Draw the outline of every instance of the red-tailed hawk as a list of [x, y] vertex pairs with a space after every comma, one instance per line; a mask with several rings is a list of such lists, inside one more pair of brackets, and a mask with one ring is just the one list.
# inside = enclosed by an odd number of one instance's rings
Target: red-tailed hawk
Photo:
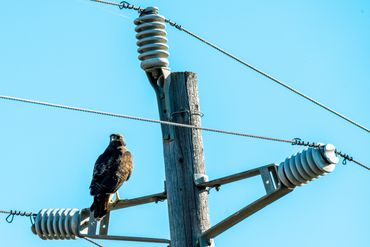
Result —
[[132, 155], [127, 149], [122, 135], [118, 134], [112, 134], [110, 137], [110, 142], [104, 153], [99, 156], [94, 166], [93, 175], [90, 187], [90, 194], [95, 197], [89, 211], [94, 212], [94, 217], [99, 219], [105, 216], [109, 209], [109, 202], [114, 193], [116, 193], [116, 200], [119, 199], [117, 191], [123, 183], [129, 179], [133, 168]]

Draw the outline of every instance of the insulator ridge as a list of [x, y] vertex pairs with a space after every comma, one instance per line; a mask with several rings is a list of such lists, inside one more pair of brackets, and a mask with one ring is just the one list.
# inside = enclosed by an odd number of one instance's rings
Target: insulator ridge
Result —
[[76, 209], [67, 208], [67, 209], [57, 209], [42, 209], [37, 215], [32, 230], [41, 238], [45, 240], [63, 240], [76, 239], [79, 235], [80, 226], [81, 218], [81, 214], [80, 210]]
[[283, 162], [281, 162], [278, 168], [278, 176], [280, 180], [286, 187], [291, 188], [305, 184], [321, 176], [331, 172], [335, 169], [335, 165], [337, 164], [339, 160], [336, 154], [334, 145], [328, 144], [326, 145], [322, 145], [318, 148], [308, 148], [296, 154], [289, 157]]
[[149, 7], [144, 10], [139, 17], [134, 22], [136, 26], [135, 30], [137, 33], [136, 37], [138, 41], [137, 42], [139, 55], [138, 57], [141, 62], [141, 68], [148, 72], [153, 69], [168, 68], [169, 64], [168, 58], [169, 56], [167, 41], [167, 33], [165, 29], [166, 25], [165, 22], [166, 18], [158, 14], [158, 8], [154, 7]]

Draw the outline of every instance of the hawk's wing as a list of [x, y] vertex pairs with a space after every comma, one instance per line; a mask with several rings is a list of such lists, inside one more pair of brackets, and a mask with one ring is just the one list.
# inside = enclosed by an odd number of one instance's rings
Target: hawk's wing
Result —
[[93, 180], [95, 176], [99, 176], [102, 175], [107, 168], [107, 162], [110, 163], [108, 155], [107, 156], [105, 152], [99, 156], [95, 164], [93, 171]]
[[124, 181], [128, 181], [131, 175], [133, 168], [133, 158], [131, 152], [127, 150], [128, 151], [124, 152], [122, 159], [123, 173], [124, 176], [123, 177]]
[[103, 154], [99, 156], [95, 164], [93, 172], [93, 176], [90, 187], [90, 194], [93, 195], [111, 193], [111, 187], [114, 187], [114, 182], [112, 176], [114, 173], [114, 167], [116, 166], [117, 167], [119, 163], [119, 159], [118, 155], [114, 155], [114, 153], [110, 152], [104, 152]]

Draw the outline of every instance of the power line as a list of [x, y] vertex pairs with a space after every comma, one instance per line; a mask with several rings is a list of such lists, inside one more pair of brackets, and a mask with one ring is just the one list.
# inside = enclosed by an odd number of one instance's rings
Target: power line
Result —
[[174, 126], [179, 127], [188, 128], [205, 131], [223, 134], [238, 136], [253, 138], [266, 140], [293, 144], [295, 141], [289, 140], [262, 136], [244, 133], [211, 128], [200, 127], [193, 125], [179, 123], [168, 121], [158, 120], [146, 118], [127, 115], [114, 113], [95, 110], [84, 108], [51, 103], [34, 100], [15, 97], [0, 95], [0, 99], [20, 102], [51, 107], [74, 111], [82, 112], [100, 115], [118, 118], [134, 120], [138, 121], [154, 123]]
[[16, 210], [4, 211], [6, 210], [0, 210], [0, 213], [3, 214], [8, 214], [7, 218], [6, 216], [6, 220], [8, 223], [12, 223], [14, 219], [14, 216], [22, 216], [29, 217], [32, 225], [33, 223], [33, 219], [38, 215], [36, 214], [31, 212], [27, 212]]
[[7, 210], [0, 210], [1, 215], [2, 214], [6, 214], [20, 216], [28, 216], [26, 217], [32, 216], [36, 216], [37, 214], [30, 212], [21, 211], [15, 210], [5, 211]]
[[[347, 161], [351, 161], [364, 168], [368, 170], [370, 170], [370, 167], [367, 166], [360, 162], [353, 159], [353, 157], [336, 149], [335, 152], [337, 155], [343, 158], [342, 164], [345, 165], [346, 165]], [[308, 147], [319, 148], [323, 145], [318, 143], [312, 142], [307, 142], [303, 141], [299, 138], [295, 138], [291, 141], [293, 141], [292, 145], [306, 146]]]
[[[165, 21], [177, 29], [184, 32], [200, 41], [213, 48], [236, 61], [245, 66], [251, 69], [265, 77], [284, 87], [294, 93], [300, 96], [322, 108], [341, 118], [354, 125], [364, 130], [369, 133], [370, 129], [353, 120], [348, 117], [329, 107], [307, 95], [294, 88], [281, 80], [278, 79], [267, 73], [248, 63], [239, 58], [216, 45], [199, 36], [180, 25], [176, 23], [171, 20], [166, 18]], [[101, 3], [106, 4], [118, 6], [121, 9], [133, 9], [142, 12], [144, 9], [140, 7], [137, 7], [128, 3], [128, 2], [124, 1], [119, 4], [117, 3], [99, 0], [90, 0], [92, 1]]]
[[82, 238], [91, 243], [94, 245], [98, 246], [99, 247], [103, 247], [105, 246], [101, 245], [98, 243], [89, 238], [85, 237], [82, 237]]
[[126, 1], [122, 1], [119, 3], [107, 1], [101, 0], [89, 0], [92, 1], [109, 5], [111, 5], [119, 7], [121, 9], [131, 9], [135, 10], [139, 12], [141, 12], [145, 9], [134, 5], [132, 5]]
[[353, 159], [353, 157], [352, 157], [347, 154], [340, 152], [342, 151], [336, 150], [335, 153], [340, 156], [344, 159], [343, 162], [344, 166], [345, 165], [347, 160], [350, 161], [351, 161], [364, 168], [368, 170], [370, 170], [370, 167], [367, 166]]
[[354, 125], [368, 132], [370, 132], [370, 130], [364, 126], [344, 115], [340, 113], [307, 95], [294, 88], [289, 85], [278, 79], [250, 64], [246, 62], [226, 51], [204, 39], [198, 36], [186, 29], [182, 27], [178, 28], [177, 25], [176, 28], [187, 33], [188, 34], [208, 45], [235, 60], [245, 66], [251, 69], [273, 81], [302, 97], [330, 112], [345, 120]]
[[[120, 114], [77, 107], [51, 103], [28, 99], [9, 96], [0, 95], [0, 99], [25, 103], [38, 105], [56, 108], [67, 110], [87, 113], [112, 117], [123, 119], [128, 119], [138, 121], [153, 123], [168, 125], [179, 127], [205, 131], [210, 132], [228, 135], [239, 136], [249, 138], [259, 139], [264, 140], [284, 143], [288, 143], [294, 145], [307, 146], [317, 148], [321, 146], [317, 143], [311, 142], [305, 142], [298, 138], [295, 138], [291, 140], [287, 139], [276, 138], [263, 136], [233, 131], [222, 130], [213, 128], [201, 127], [193, 125], [179, 123], [168, 121], [158, 120], [140, 117]], [[339, 151], [336, 151], [338, 155], [344, 158], [344, 165], [346, 160], [352, 161], [370, 171], [369, 167], [355, 160], [350, 156]]]
[[121, 8], [123, 5], [122, 3], [118, 3], [105, 1], [99, 0], [90, 0], [92, 1], [101, 3], [109, 5], [117, 6]]

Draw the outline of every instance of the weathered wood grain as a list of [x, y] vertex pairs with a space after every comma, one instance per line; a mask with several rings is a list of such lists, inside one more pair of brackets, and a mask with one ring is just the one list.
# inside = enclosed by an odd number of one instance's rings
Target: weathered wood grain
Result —
[[[197, 188], [194, 182], [194, 174], [205, 174], [205, 170], [202, 138], [200, 130], [162, 125], [162, 129], [164, 153], [166, 180], [167, 200], [168, 204], [171, 239], [171, 247], [188, 247], [195, 246], [202, 232], [206, 231], [210, 226], [208, 207], [208, 193]], [[157, 91], [157, 97], [161, 120], [171, 121], [198, 126], [201, 126], [200, 108], [199, 101], [197, 79], [196, 74], [189, 72], [180, 72], [176, 73], [171, 73], [169, 77], [164, 81], [163, 90]]]

